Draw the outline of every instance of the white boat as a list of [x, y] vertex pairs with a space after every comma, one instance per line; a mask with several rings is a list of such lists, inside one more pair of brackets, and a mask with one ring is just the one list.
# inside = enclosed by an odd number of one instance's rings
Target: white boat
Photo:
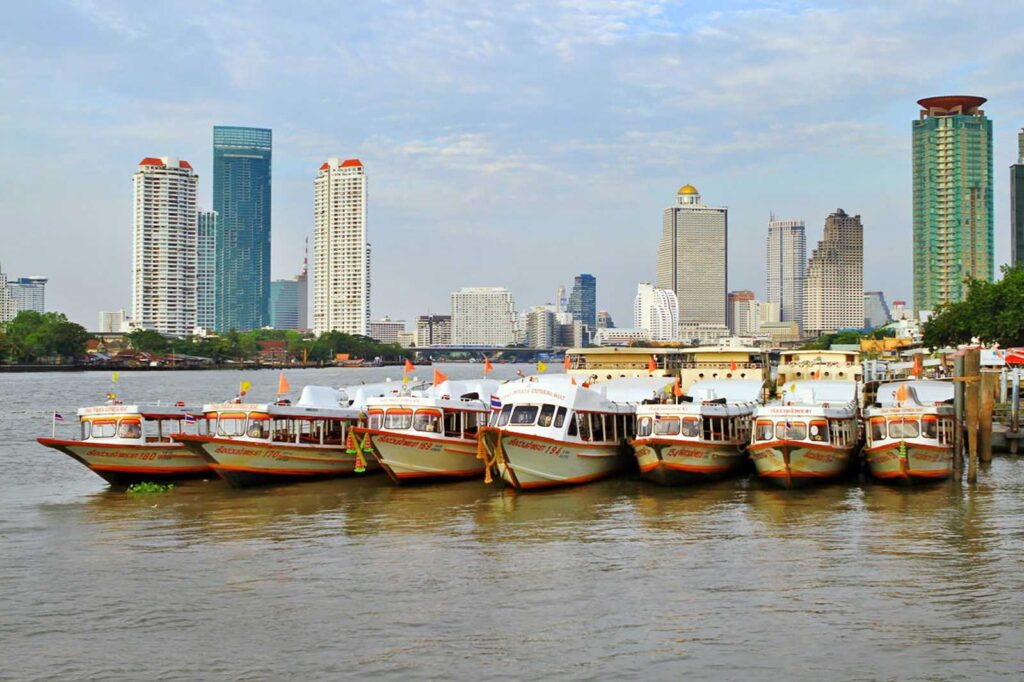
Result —
[[746, 460], [746, 450], [750, 437], [752, 417], [761, 397], [762, 382], [757, 380], [716, 380], [695, 382], [681, 402], [666, 404], [651, 401], [636, 407], [636, 438], [631, 442], [643, 479], [664, 485], [671, 485], [725, 477], [736, 472]]
[[183, 433], [197, 433], [202, 410], [181, 405], [165, 406], [112, 404], [82, 408], [77, 411], [81, 429], [79, 438], [69, 439], [50, 437], [37, 438], [38, 442], [68, 455], [113, 485], [128, 485], [143, 481], [156, 482], [214, 475], [205, 461], [172, 439]]
[[877, 391], [875, 404], [865, 409], [864, 418], [867, 441], [863, 453], [870, 472], [874, 477], [888, 481], [907, 482], [948, 479], [953, 473], [953, 451], [955, 427], [953, 402], [954, 388], [951, 382], [915, 380], [882, 384]]
[[755, 412], [752, 438], [748, 450], [760, 477], [770, 480], [786, 488], [795, 487], [811, 482], [838, 478], [849, 470], [858, 441], [857, 407], [856, 398], [857, 384], [852, 381], [833, 381], [822, 380], [792, 382], [783, 386], [781, 399], [760, 407]]
[[497, 392], [500, 383], [494, 380], [477, 380], [448, 380], [422, 391], [370, 399], [366, 403], [367, 425], [356, 429], [359, 446], [369, 451], [393, 481], [460, 479], [479, 476], [484, 473], [484, 462], [476, 457], [478, 428], [486, 425], [491, 413], [490, 397]]
[[661, 393], [674, 380], [665, 377], [612, 379], [591, 388], [575, 383], [572, 377], [565, 374], [524, 378], [501, 385], [496, 394], [496, 403], [501, 408], [492, 418], [490, 425], [480, 429], [480, 456], [485, 459], [487, 477], [494, 467], [507, 484], [523, 490], [591, 482], [615, 474], [628, 467], [631, 457], [630, 440], [633, 436], [636, 404]]
[[350, 429], [363, 423], [365, 402], [370, 396], [400, 391], [400, 384], [390, 383], [341, 389], [319, 386], [305, 386], [297, 404], [277, 403], [243, 403], [229, 402], [209, 404], [203, 407], [204, 418], [210, 423], [208, 434], [175, 437], [207, 462], [216, 473], [236, 487], [349, 475], [379, 469], [376, 461], [367, 459], [355, 443]]

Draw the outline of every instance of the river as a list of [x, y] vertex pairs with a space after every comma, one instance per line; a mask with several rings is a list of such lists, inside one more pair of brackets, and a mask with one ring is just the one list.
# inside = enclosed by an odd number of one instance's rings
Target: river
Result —
[[[1002, 457], [982, 469], [976, 487], [953, 481], [911, 490], [855, 481], [804, 491], [778, 491], [747, 477], [707, 486], [665, 489], [627, 478], [550, 492], [516, 494], [496, 482], [396, 487], [383, 475], [239, 491], [217, 481], [184, 483], [165, 495], [132, 496], [116, 490], [69, 458], [33, 442], [50, 431], [53, 408], [68, 418], [57, 434], [76, 431], [75, 407], [100, 403], [111, 386], [109, 374], [0, 374], [0, 678], [23, 679], [606, 679], [909, 679], [1021, 678], [1024, 657], [1024, 460]], [[242, 378], [253, 383], [251, 398], [270, 399], [277, 384], [275, 371], [124, 372], [114, 388], [126, 402], [185, 401], [198, 403], [231, 398]], [[401, 368], [288, 370], [290, 385], [355, 383], [401, 377]], [[451, 378], [480, 376], [480, 365], [442, 365]], [[494, 377], [512, 377], [517, 366], [497, 365]]]

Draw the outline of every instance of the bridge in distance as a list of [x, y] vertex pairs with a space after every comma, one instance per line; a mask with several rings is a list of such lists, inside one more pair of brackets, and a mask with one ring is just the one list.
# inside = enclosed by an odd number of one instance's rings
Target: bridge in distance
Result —
[[483, 362], [485, 357], [494, 360], [514, 362], [534, 362], [538, 360], [546, 360], [553, 356], [560, 357], [567, 348], [538, 348], [468, 345], [442, 345], [440, 346], [414, 347], [409, 349], [414, 353], [416, 359], [428, 359], [432, 361], [459, 360], [472, 360]]

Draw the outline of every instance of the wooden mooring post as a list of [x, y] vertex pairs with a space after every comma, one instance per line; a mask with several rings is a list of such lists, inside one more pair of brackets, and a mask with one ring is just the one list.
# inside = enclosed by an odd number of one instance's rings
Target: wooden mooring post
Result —
[[972, 484], [977, 481], [980, 409], [980, 349], [973, 348], [966, 351], [964, 357], [964, 374], [963, 379], [965, 395], [965, 420], [967, 431], [966, 439], [968, 454], [967, 481]]
[[1020, 406], [1020, 370], [1015, 367], [1012, 371], [1011, 399], [1010, 432], [1009, 450], [1012, 455], [1017, 455], [1019, 450]]
[[992, 462], [993, 425], [993, 415], [996, 393], [998, 386], [998, 374], [991, 371], [985, 371], [981, 373], [980, 390], [979, 437], [979, 457], [981, 462]]
[[965, 406], [964, 359], [963, 355], [957, 355], [954, 359], [954, 417], [955, 421], [954, 436], [954, 470], [960, 472], [963, 468], [964, 458]]

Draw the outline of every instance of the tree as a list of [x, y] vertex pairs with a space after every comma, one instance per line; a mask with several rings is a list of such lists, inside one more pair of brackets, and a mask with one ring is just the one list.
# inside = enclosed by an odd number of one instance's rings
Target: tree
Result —
[[158, 332], [151, 330], [138, 329], [131, 332], [126, 337], [131, 345], [132, 349], [139, 352], [158, 354], [163, 354], [167, 352], [169, 347], [168, 340]]
[[5, 340], [0, 352], [21, 362], [34, 362], [45, 357], [75, 357], [84, 353], [86, 341], [91, 337], [83, 326], [70, 322], [63, 313], [39, 313], [35, 311], [20, 311], [15, 318], [6, 325]]
[[924, 324], [924, 344], [932, 348], [971, 342], [975, 337], [985, 344], [996, 343], [1002, 346], [1024, 346], [1024, 266], [1003, 266], [1001, 280], [994, 282], [972, 279], [967, 282], [967, 295], [963, 301], [946, 304]]

